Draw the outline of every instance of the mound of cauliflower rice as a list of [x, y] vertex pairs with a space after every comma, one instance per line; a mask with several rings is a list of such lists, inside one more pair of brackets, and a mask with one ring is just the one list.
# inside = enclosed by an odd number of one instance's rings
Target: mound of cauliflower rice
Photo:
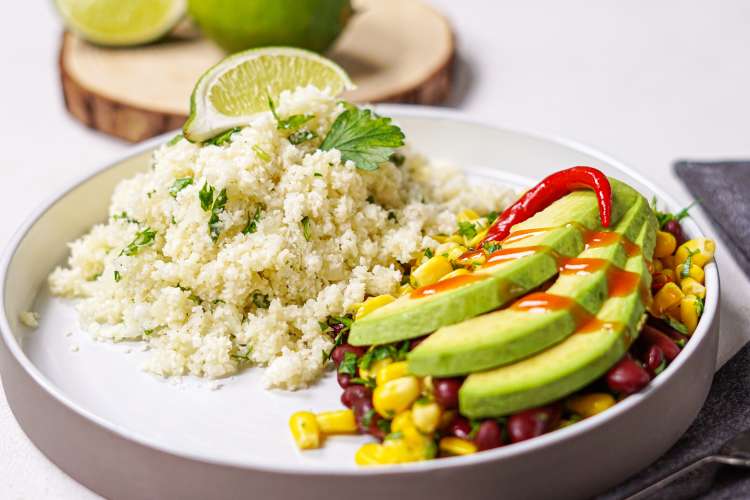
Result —
[[397, 292], [402, 278], [402, 264], [439, 245], [433, 236], [455, 232], [457, 212], [465, 208], [485, 213], [505, 207], [513, 197], [513, 191], [499, 186], [472, 186], [457, 169], [431, 162], [405, 148], [373, 172], [359, 169], [350, 161], [342, 162], [338, 150], [321, 151], [316, 148], [343, 107], [333, 97], [311, 86], [282, 94], [277, 105], [278, 115], [314, 114], [307, 127], [317, 138], [294, 145], [270, 112], [259, 114], [250, 125], [236, 132], [222, 145], [199, 145], [180, 138], [155, 150], [151, 169], [121, 182], [113, 193], [108, 222], [94, 226], [89, 233], [70, 244], [71, 254], [66, 267], [57, 268], [48, 279], [53, 294], [76, 299], [81, 327], [100, 340], [146, 342], [151, 353], [144, 369], [162, 376], [192, 375], [213, 378], [234, 374], [242, 365], [264, 365], [263, 381], [266, 387], [297, 389], [314, 382], [324, 370], [333, 341], [319, 326], [329, 317], [348, 313], [368, 296]]

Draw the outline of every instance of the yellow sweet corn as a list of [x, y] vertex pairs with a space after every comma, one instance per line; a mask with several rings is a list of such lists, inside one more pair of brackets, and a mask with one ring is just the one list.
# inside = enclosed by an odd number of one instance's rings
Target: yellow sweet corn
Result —
[[673, 254], [677, 246], [676, 238], [671, 233], [664, 231], [657, 231], [656, 236], [656, 240], [654, 250], [654, 258], [662, 258]]
[[605, 393], [592, 393], [573, 397], [567, 401], [567, 407], [572, 411], [580, 415], [585, 418], [595, 415], [613, 406], [616, 401], [612, 395]]
[[390, 418], [399, 413], [409, 408], [420, 395], [420, 385], [418, 379], [413, 376], [407, 376], [391, 380], [382, 385], [377, 386], [373, 392], [373, 405], [375, 410], [383, 417]]
[[667, 315], [677, 321], [681, 321], [681, 302], [679, 302], [669, 308], [665, 311], [666, 315]]
[[404, 411], [399, 413], [395, 416], [391, 422], [390, 428], [392, 433], [402, 432], [402, 431], [410, 426], [413, 426], [412, 413], [409, 409]]
[[662, 271], [663, 267], [662, 261], [658, 259], [654, 259], [652, 263], [654, 272], [658, 272]]
[[408, 363], [405, 361], [400, 361], [398, 362], [394, 362], [379, 368], [376, 374], [376, 385], [379, 386], [383, 385], [389, 381], [408, 375]]
[[678, 286], [674, 282], [670, 282], [665, 285], [655, 294], [652, 306], [657, 316], [661, 315], [670, 308], [680, 302], [684, 295]]
[[393, 362], [392, 358], [385, 358], [372, 362], [368, 368], [361, 366], [359, 368], [360, 377], [366, 379], [375, 377], [379, 370]]
[[432, 257], [418, 267], [412, 272], [411, 277], [415, 286], [419, 287], [429, 285], [435, 283], [444, 275], [450, 273], [453, 269], [449, 260], [441, 255], [437, 255]]
[[355, 320], [359, 320], [377, 309], [395, 300], [394, 296], [387, 294], [367, 298], [357, 309], [355, 316]]
[[378, 443], [367, 443], [360, 447], [355, 454], [355, 463], [363, 466], [388, 464], [393, 462], [388, 449], [387, 449], [382, 445]]
[[439, 404], [433, 401], [422, 401], [418, 400], [414, 404], [411, 411], [412, 415], [412, 419], [416, 428], [420, 431], [427, 434], [433, 433], [438, 427], [440, 423], [442, 410]]
[[475, 211], [470, 209], [467, 209], [462, 211], [457, 214], [457, 221], [461, 222], [472, 221], [481, 217]]
[[675, 265], [684, 263], [690, 254], [692, 264], [702, 267], [713, 258], [716, 246], [714, 241], [706, 238], [697, 238], [688, 241], [679, 246], [675, 254]]
[[290, 430], [295, 441], [300, 449], [311, 449], [320, 447], [320, 431], [315, 414], [305, 411], [295, 412], [290, 418], [289, 423]]
[[477, 447], [473, 442], [463, 439], [455, 437], [443, 437], [439, 443], [439, 448], [442, 453], [452, 456], [456, 456], [472, 454], [477, 452]]
[[340, 434], [345, 434], [357, 432], [358, 428], [353, 411], [349, 409], [342, 410], [323, 412], [316, 415], [316, 419], [320, 432], [327, 435]]
[[462, 245], [456, 245], [447, 252], [447, 258], [452, 261], [457, 259], [467, 251], [466, 247]]
[[399, 295], [402, 296], [406, 295], [411, 293], [414, 289], [410, 284], [405, 284], [400, 286], [399, 291]]
[[476, 235], [472, 238], [467, 240], [466, 245], [467, 247], [472, 248], [476, 247], [486, 236], [488, 232], [488, 229], [483, 229], [478, 231]]
[[457, 276], [465, 275], [470, 273], [467, 269], [463, 268], [459, 268], [443, 276], [439, 281], [442, 281], [453, 278]]
[[674, 272], [677, 280], [678, 281], [686, 277], [690, 277], [699, 282], [699, 283], [703, 283], [705, 276], [705, 274], [702, 268], [694, 264], [690, 265], [687, 271], [687, 276], [685, 276], [685, 263], [679, 264], [674, 268]]
[[695, 279], [691, 277], [681, 279], [681, 283], [680, 285], [681, 289], [685, 295], [693, 295], [699, 298], [704, 299], [706, 294], [706, 290], [705, 286], [700, 283]]
[[702, 307], [698, 297], [691, 295], [686, 295], [681, 301], [681, 321], [686, 327], [689, 333], [692, 334], [695, 330], [699, 321]]

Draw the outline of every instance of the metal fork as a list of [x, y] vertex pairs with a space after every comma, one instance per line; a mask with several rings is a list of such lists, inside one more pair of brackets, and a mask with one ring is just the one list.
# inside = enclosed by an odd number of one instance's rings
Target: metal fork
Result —
[[648, 498], [664, 489], [667, 486], [690, 473], [710, 464], [715, 465], [727, 465], [743, 467], [750, 467], [750, 429], [741, 432], [725, 443], [720, 450], [718, 454], [708, 456], [700, 459], [672, 473], [633, 495], [626, 498], [626, 500], [640, 500]]

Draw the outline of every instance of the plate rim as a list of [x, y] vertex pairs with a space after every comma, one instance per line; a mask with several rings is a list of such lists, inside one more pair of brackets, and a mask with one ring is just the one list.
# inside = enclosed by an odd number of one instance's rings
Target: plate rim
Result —
[[[25, 353], [12, 331], [5, 309], [5, 294], [9, 266], [21, 242], [32, 227], [51, 207], [81, 185], [108, 170], [134, 157], [156, 148], [176, 132], [172, 131], [155, 137], [133, 147], [116, 159], [72, 179], [60, 190], [48, 197], [27, 216], [8, 242], [0, 260], [0, 336], [10, 353], [36, 384], [63, 406], [106, 431], [150, 449], [186, 459], [213, 465], [275, 473], [311, 476], [397, 476], [458, 468], [511, 459], [516, 456], [535, 452], [576, 437], [617, 418], [645, 400], [653, 396], [693, 354], [709, 333], [718, 316], [720, 288], [718, 268], [714, 260], [706, 268], [706, 283], [707, 291], [704, 314], [696, 330], [680, 356], [664, 370], [664, 375], [653, 380], [647, 388], [627, 398], [608, 410], [570, 426], [530, 440], [471, 455], [403, 464], [387, 467], [340, 469], [326, 463], [278, 464], [270, 465], [254, 459], [223, 459], [177, 449], [152, 441], [109, 421], [67, 398], [64, 392], [38, 370]], [[604, 162], [634, 179], [649, 189], [673, 211], [680, 208], [675, 199], [631, 167], [594, 148], [570, 139], [497, 124], [476, 118], [464, 112], [433, 107], [402, 104], [384, 104], [376, 106], [377, 110], [392, 117], [397, 121], [398, 117], [451, 120], [544, 141], [575, 150]], [[707, 234], [692, 217], [684, 219], [689, 233], [695, 237]]]

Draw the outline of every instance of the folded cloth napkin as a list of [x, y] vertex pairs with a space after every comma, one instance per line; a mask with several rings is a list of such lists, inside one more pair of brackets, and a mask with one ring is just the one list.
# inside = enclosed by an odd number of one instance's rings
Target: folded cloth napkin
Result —
[[[708, 399], [692, 426], [668, 452], [650, 466], [599, 498], [603, 500], [620, 499], [631, 495], [671, 473], [701, 458], [718, 452], [724, 443], [743, 430], [750, 428], [750, 345], [746, 345], [717, 372]], [[750, 161], [731, 161], [713, 162], [679, 161], [674, 166], [677, 175], [711, 218], [741, 268], [750, 278]], [[676, 499], [690, 498], [717, 499], [750, 498], [750, 470], [725, 466], [708, 465], [699, 469], [661, 491], [655, 498]]]
[[750, 278], [750, 161], [727, 161], [715, 162], [679, 161], [674, 164], [675, 172], [691, 193], [700, 203], [703, 209], [711, 218], [733, 256], [746, 275]]

